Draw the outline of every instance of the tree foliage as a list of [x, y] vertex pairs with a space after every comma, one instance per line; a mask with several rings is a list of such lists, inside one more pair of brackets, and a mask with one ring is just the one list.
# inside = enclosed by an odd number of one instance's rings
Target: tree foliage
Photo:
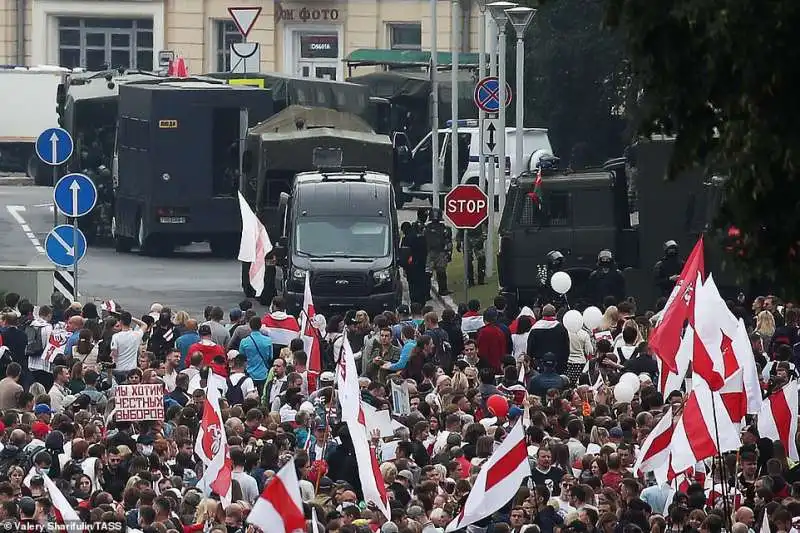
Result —
[[[603, 25], [608, 0], [550, 0], [546, 2], [528, 0], [520, 3], [538, 8], [534, 19], [526, 34], [525, 51], [525, 100], [526, 126], [547, 127], [555, 154], [564, 162], [578, 166], [603, 164], [607, 159], [620, 156], [628, 143], [626, 118], [621, 111], [624, 107], [624, 90], [627, 85], [627, 71], [622, 40]], [[516, 42], [514, 30], [509, 25], [508, 56], [508, 79], [513, 89], [515, 80], [514, 61]], [[513, 103], [507, 116], [513, 120]]]
[[737, 256], [750, 273], [771, 281], [784, 292], [795, 296], [800, 294], [800, 265], [797, 260], [800, 249], [800, 175], [800, 100], [795, 92], [800, 68], [800, 52], [795, 33], [800, 25], [800, 1], [790, 0], [608, 0], [607, 22], [624, 40], [633, 75], [633, 88], [639, 96], [637, 125], [639, 134], [663, 133], [677, 136], [670, 175], [696, 164], [725, 173], [728, 178], [717, 225], [738, 227], [744, 247]]

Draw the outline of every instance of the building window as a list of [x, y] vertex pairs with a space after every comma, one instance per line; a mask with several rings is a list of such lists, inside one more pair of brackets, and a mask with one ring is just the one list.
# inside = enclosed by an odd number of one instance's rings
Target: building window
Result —
[[230, 71], [230, 48], [232, 44], [243, 42], [242, 36], [234, 22], [227, 20], [220, 20], [215, 21], [216, 37], [216, 49], [217, 53], [216, 72], [226, 72]]
[[109, 68], [135, 69], [149, 71], [153, 70], [153, 19], [82, 18], [62, 17], [58, 19], [59, 25], [59, 63], [61, 67], [74, 68], [79, 67], [92, 71], [97, 71]]
[[388, 23], [389, 37], [389, 47], [393, 50], [421, 50], [422, 37], [421, 23]]

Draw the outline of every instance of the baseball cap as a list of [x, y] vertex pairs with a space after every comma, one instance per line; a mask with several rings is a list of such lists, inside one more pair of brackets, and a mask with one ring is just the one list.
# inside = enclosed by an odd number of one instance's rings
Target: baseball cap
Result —
[[333, 382], [335, 381], [335, 377], [333, 373], [334, 372], [327, 371], [323, 372], [320, 376], [320, 381], [323, 382]]
[[229, 316], [231, 320], [238, 320], [242, 317], [243, 313], [241, 309], [237, 307], [238, 308], [232, 308], [229, 313]]
[[36, 504], [34, 499], [28, 496], [24, 496], [19, 500], [18, 505], [20, 510], [22, 514], [27, 515], [33, 515], [36, 511]]
[[212, 334], [210, 325], [205, 324], [200, 326], [198, 330], [198, 334], [201, 336], [205, 336], [210, 335]]
[[37, 415], [46, 414], [53, 414], [53, 410], [48, 405], [44, 404], [37, 404], [34, 409], [34, 413]]
[[401, 470], [396, 476], [401, 477], [409, 481], [413, 481], [413, 475], [411, 471], [407, 470]]
[[619, 427], [613, 427], [609, 432], [609, 436], [613, 438], [623, 438], [623, 430]]
[[227, 358], [230, 360], [234, 359], [240, 355], [240, 352], [237, 350], [232, 349], [227, 352]]
[[36, 420], [31, 425], [31, 432], [35, 438], [42, 440], [46, 437], [51, 430], [50, 426], [42, 421]]
[[410, 310], [408, 305], [404, 304], [403, 304], [397, 307], [397, 314], [407, 315], [410, 314]]
[[147, 445], [151, 445], [155, 442], [154, 441], [153, 437], [149, 435], [139, 435], [137, 442], [138, 444]]

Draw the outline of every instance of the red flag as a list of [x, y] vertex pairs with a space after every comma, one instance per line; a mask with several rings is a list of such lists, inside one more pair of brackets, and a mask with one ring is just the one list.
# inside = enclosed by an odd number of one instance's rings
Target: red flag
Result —
[[[304, 295], [304, 315], [302, 319], [303, 324], [302, 328], [304, 344], [304, 348], [308, 356], [308, 373], [316, 376], [320, 374], [322, 370], [320, 348], [320, 340], [315, 327], [312, 323], [312, 320], [316, 315], [310, 284], [310, 274], [306, 271]], [[315, 388], [311, 389], [311, 380], [309, 380], [309, 393], [314, 392]]]
[[206, 495], [210, 494], [212, 491], [219, 495], [223, 505], [230, 505], [232, 489], [232, 464], [221, 411], [219, 404], [220, 392], [218, 384], [223, 379], [215, 374], [209, 373], [207, 388], [202, 420], [195, 445], [195, 452], [201, 459], [206, 467], [203, 477], [198, 484], [198, 487], [203, 488]]
[[254, 505], [247, 518], [247, 522], [257, 526], [267, 532], [280, 532], [291, 533], [295, 531], [305, 529], [305, 520], [303, 510], [303, 505], [295, 466], [293, 461], [288, 461], [268, 483]]
[[669, 370], [673, 372], [678, 372], [676, 357], [681, 341], [681, 334], [685, 322], [693, 316], [694, 308], [694, 292], [698, 277], [702, 280], [704, 273], [704, 249], [702, 235], [688, 258], [665, 307], [662, 320], [648, 340], [648, 344]]

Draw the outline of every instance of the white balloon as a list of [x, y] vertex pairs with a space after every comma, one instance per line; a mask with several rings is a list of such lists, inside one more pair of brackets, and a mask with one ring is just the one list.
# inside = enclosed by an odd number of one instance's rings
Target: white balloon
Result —
[[640, 389], [641, 383], [639, 377], [635, 373], [629, 372], [625, 372], [620, 378], [619, 383], [624, 383], [631, 387], [636, 392]]
[[583, 325], [583, 318], [580, 312], [576, 310], [568, 310], [563, 317], [562, 322], [565, 327], [568, 331], [572, 333], [576, 333], [582, 329]]
[[602, 322], [603, 315], [599, 308], [594, 306], [590, 306], [585, 309], [583, 313], [583, 320], [584, 324], [588, 329], [592, 330], [600, 326]]
[[620, 381], [614, 388], [614, 397], [617, 403], [629, 403], [633, 398], [636, 392], [632, 386], [627, 382]]
[[561, 294], [566, 294], [570, 290], [572, 283], [570, 275], [567, 272], [560, 271], [553, 274], [552, 278], [550, 283], [552, 288], [556, 293]]

